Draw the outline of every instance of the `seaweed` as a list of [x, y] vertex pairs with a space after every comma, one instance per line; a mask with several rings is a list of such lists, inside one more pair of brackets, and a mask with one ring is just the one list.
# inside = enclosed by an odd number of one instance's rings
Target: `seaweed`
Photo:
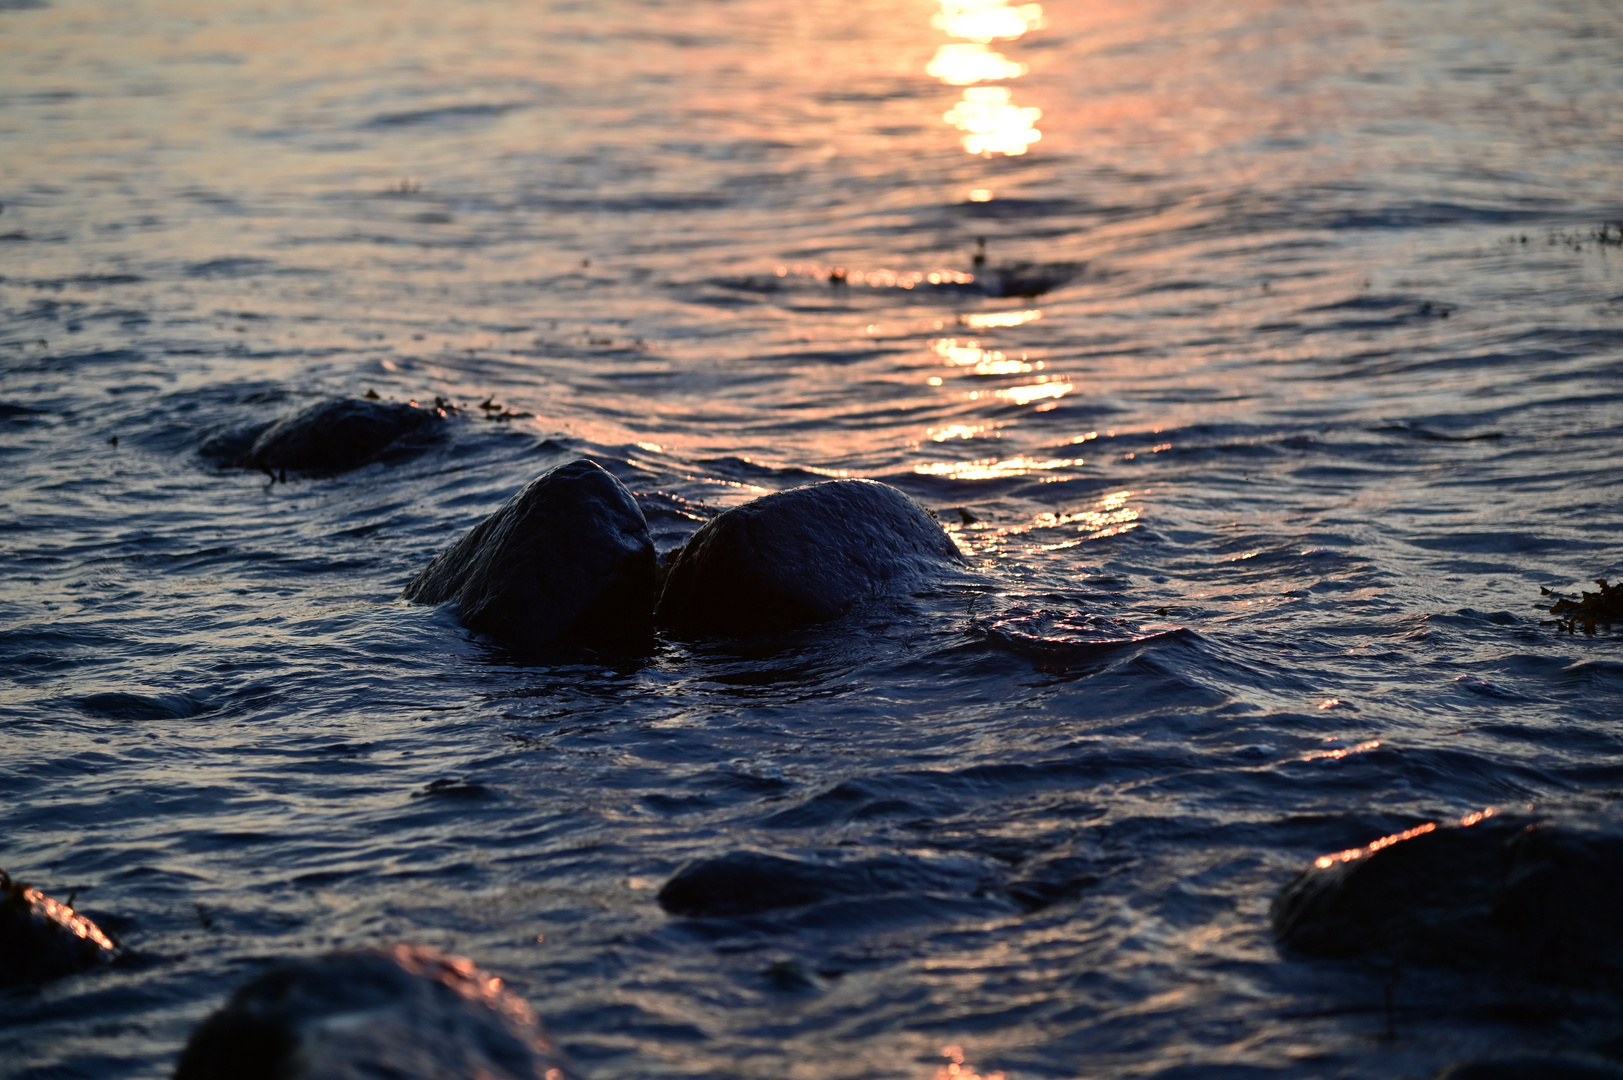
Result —
[[1575, 633], [1580, 629], [1587, 635], [1595, 635], [1597, 626], [1604, 626], [1609, 632], [1615, 623], [1623, 623], [1623, 583], [1613, 586], [1604, 579], [1596, 579], [1600, 592], [1582, 591], [1580, 599], [1541, 588], [1541, 595], [1557, 597], [1548, 611], [1557, 619], [1543, 621], [1540, 625], [1554, 625], [1560, 631]]

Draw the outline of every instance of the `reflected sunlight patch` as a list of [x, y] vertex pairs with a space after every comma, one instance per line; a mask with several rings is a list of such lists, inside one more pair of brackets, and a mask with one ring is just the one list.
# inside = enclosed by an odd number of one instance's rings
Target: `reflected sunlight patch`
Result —
[[963, 462], [936, 462], [914, 465], [914, 473], [958, 480], [980, 480], [1016, 477], [1038, 472], [1084, 465], [1086, 460], [1079, 458], [1052, 459], [1044, 460], [1023, 456], [1004, 459], [989, 458]]
[[1039, 361], [1034, 364], [1026, 361], [1023, 353], [1020, 359], [1010, 359], [1001, 351], [980, 349], [978, 341], [972, 339], [961, 342], [957, 339], [934, 340], [930, 346], [948, 366], [971, 368], [977, 375], [997, 375], [1022, 374], [1042, 369], [1044, 363]]
[[1070, 393], [1075, 388], [1072, 383], [1063, 380], [1045, 381], [1034, 384], [1007, 388], [996, 391], [996, 396], [1020, 405], [1046, 399], [1057, 399]]
[[942, 116], [944, 121], [964, 131], [962, 143], [966, 152], [988, 156], [1000, 153], [1011, 156], [1025, 154], [1031, 144], [1041, 139], [1041, 133], [1034, 126], [1043, 113], [1037, 107], [1020, 107], [1013, 104], [1011, 91], [1004, 87], [971, 87], [964, 90], [962, 100]]
[[1049, 551], [1073, 547], [1088, 539], [1098, 539], [1129, 531], [1137, 527], [1140, 515], [1138, 511], [1127, 504], [1136, 492], [1129, 490], [1121, 490], [1104, 495], [1090, 510], [1061, 514], [1043, 513], [1036, 516], [1028, 527], [1008, 529], [1011, 535], [1038, 530], [1061, 528], [1074, 525], [1081, 538], [1051, 544], [1039, 545], [1038, 550]]
[[986, 45], [977, 43], [965, 44], [942, 44], [926, 68], [926, 73], [950, 85], [962, 86], [984, 81], [996, 81], [1021, 77], [1030, 70], [1027, 64], [1011, 61]]
[[932, 26], [952, 36], [983, 43], [998, 39], [1014, 39], [1042, 26], [1042, 7], [1034, 3], [1012, 5], [1003, 0], [941, 0], [941, 11], [932, 18]]
[[979, 329], [1017, 326], [1036, 321], [1042, 317], [1042, 310], [1027, 310], [1023, 311], [988, 313], [960, 314], [958, 318], [961, 324], [974, 329]]

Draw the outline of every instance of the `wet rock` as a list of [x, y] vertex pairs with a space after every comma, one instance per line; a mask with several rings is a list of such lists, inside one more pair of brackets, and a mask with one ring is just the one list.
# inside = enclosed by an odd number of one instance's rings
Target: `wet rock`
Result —
[[388, 949], [342, 953], [282, 963], [248, 983], [194, 1032], [179, 1061], [174, 1080], [376, 1080], [379, 1076], [423, 1079], [484, 1077], [493, 1080], [569, 1080], [570, 1074], [525, 1003], [470, 961], [418, 946], [398, 945]]
[[119, 948], [93, 921], [28, 885], [13, 880], [0, 869], [0, 986], [45, 981], [109, 964], [119, 957]]
[[1623, 1080], [1623, 1065], [1603, 1059], [1585, 1056], [1524, 1054], [1504, 1057], [1457, 1062], [1439, 1072], [1434, 1080]]
[[273, 424], [216, 434], [204, 442], [199, 451], [202, 456], [219, 460], [223, 465], [271, 472], [338, 473], [369, 464], [425, 434], [444, 420], [439, 410], [358, 398], [336, 398], [314, 404]]
[[533, 648], [556, 645], [617, 649], [641, 649], [650, 639], [655, 577], [655, 553], [641, 509], [625, 486], [594, 462], [578, 458], [545, 472], [443, 552], [406, 587], [403, 598], [427, 605], [455, 601], [462, 624], [516, 647]]
[[694, 534], [672, 563], [656, 612], [656, 623], [674, 632], [702, 636], [744, 636], [782, 631], [837, 618], [862, 598], [906, 593], [922, 589], [964, 561], [949, 537], [917, 504], [895, 488], [868, 480], [837, 480], [767, 495], [714, 517]]
[[983, 879], [976, 868], [954, 863], [934, 864], [920, 860], [890, 856], [833, 864], [805, 861], [750, 850], [687, 863], [657, 893], [658, 904], [668, 913], [684, 917], [713, 918], [740, 917], [842, 899], [904, 893], [916, 894], [934, 892], [965, 893], [978, 889]]
[[1423, 825], [1346, 852], [1322, 857], [1287, 884], [1273, 904], [1274, 936], [1285, 950], [1312, 957], [1368, 957], [1461, 969], [1492, 970], [1549, 981], [1623, 988], [1623, 922], [1615, 918], [1619, 896], [1623, 896], [1623, 830], [1494, 814], [1490, 811], [1451, 823]]

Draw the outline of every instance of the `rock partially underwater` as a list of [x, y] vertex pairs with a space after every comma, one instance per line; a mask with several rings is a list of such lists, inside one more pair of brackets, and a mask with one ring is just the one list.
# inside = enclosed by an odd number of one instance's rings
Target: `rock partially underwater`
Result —
[[1272, 905], [1274, 934], [1284, 950], [1310, 957], [1339, 958], [1370, 957], [1395, 962], [1497, 972], [1549, 982], [1623, 989], [1623, 921], [1617, 918], [1623, 887], [1623, 832], [1487, 812], [1452, 823], [1422, 825], [1354, 850], [1322, 857], [1288, 883]]
[[569, 1080], [570, 1074], [524, 1001], [503, 989], [502, 983], [467, 960], [420, 947], [399, 945], [389, 949], [342, 953], [282, 963], [248, 983], [193, 1033], [175, 1072], [175, 1080], [374, 1080], [379, 1077], [458, 1078], [486, 1077], [492, 1080]]
[[13, 880], [0, 869], [0, 986], [46, 981], [110, 964], [121, 955], [118, 946], [91, 920], [32, 887]]
[[210, 437], [200, 448], [200, 455], [219, 461], [225, 467], [255, 469], [273, 473], [284, 472], [328, 474], [351, 470], [380, 459], [393, 450], [410, 450], [444, 420], [440, 410], [358, 398], [337, 398], [319, 402], [268, 426], [242, 429]]
[[928, 514], [899, 490], [870, 480], [837, 480], [767, 495], [721, 514], [706, 523], [692, 537], [671, 565], [655, 617], [657, 625], [683, 635], [737, 637], [779, 632], [837, 618], [862, 599], [921, 591], [964, 563], [953, 541]]
[[553, 645], [627, 649], [643, 648], [650, 639], [655, 580], [655, 553], [643, 513], [626, 487], [594, 462], [578, 458], [545, 472], [443, 552], [406, 587], [402, 598], [427, 605], [453, 601], [464, 626], [519, 648], [532, 649]]

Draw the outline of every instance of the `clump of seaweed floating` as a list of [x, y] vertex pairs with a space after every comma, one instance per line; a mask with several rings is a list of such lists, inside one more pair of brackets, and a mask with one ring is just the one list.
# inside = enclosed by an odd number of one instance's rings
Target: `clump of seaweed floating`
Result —
[[1558, 617], [1552, 621], [1544, 621], [1540, 625], [1555, 625], [1560, 632], [1575, 633], [1580, 629], [1587, 635], [1594, 635], [1598, 625], [1610, 630], [1614, 623], [1623, 623], [1623, 583], [1613, 586], [1603, 579], [1596, 579], [1600, 592], [1581, 591], [1581, 598], [1575, 598], [1541, 587], [1541, 595], [1557, 597], [1548, 611]]

